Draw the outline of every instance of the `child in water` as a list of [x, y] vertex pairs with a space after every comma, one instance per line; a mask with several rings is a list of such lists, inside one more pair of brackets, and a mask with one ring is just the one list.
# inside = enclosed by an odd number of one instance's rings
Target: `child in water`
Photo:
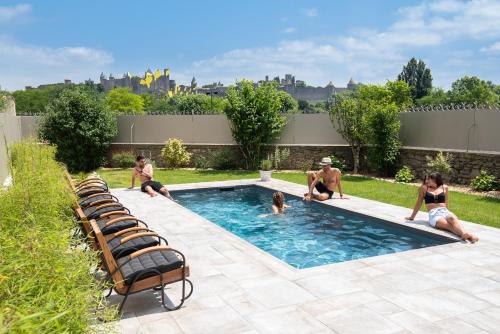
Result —
[[272, 210], [274, 214], [280, 214], [284, 213], [284, 209], [290, 207], [284, 203], [285, 198], [282, 192], [275, 192], [273, 195], [272, 206]]

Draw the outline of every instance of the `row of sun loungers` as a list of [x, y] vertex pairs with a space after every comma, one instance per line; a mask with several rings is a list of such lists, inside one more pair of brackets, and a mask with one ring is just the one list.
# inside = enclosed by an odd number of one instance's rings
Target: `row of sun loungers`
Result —
[[[166, 239], [150, 229], [146, 223], [132, 215], [130, 211], [120, 203], [116, 197], [111, 194], [105, 181], [95, 176], [89, 177], [76, 185], [68, 174], [69, 183], [76, 196], [74, 207], [76, 215], [79, 220], [89, 246], [101, 253], [101, 269], [105, 271], [107, 278], [112, 285], [107, 296], [110, 296], [113, 290], [124, 297], [119, 307], [120, 312], [130, 294], [152, 289], [161, 291], [161, 299], [163, 307], [168, 310], [178, 310], [193, 292], [193, 286], [189, 278], [189, 268], [182, 253], [170, 247]], [[181, 301], [176, 305], [167, 302], [164, 290], [165, 286], [174, 283], [182, 284]]]

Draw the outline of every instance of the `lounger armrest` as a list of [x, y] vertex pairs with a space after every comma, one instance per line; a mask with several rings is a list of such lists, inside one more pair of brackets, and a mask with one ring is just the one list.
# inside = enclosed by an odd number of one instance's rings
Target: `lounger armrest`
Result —
[[113, 215], [130, 215], [130, 213], [124, 210], [118, 210], [116, 211], [112, 211], [104, 213], [99, 216], [99, 219], [106, 218]]
[[125, 237], [120, 240], [120, 244], [123, 244], [133, 239], [149, 236], [154, 236], [158, 237], [158, 235], [157, 233], [152, 231], [153, 232], [146, 232], [136, 233]]
[[107, 199], [103, 199], [97, 200], [93, 202], [89, 203], [90, 204], [86, 206], [86, 208], [91, 207], [97, 206], [101, 205], [105, 203], [120, 203], [115, 200], [116, 199], [110, 198], [105, 198]]
[[127, 216], [122, 216], [115, 218], [112, 219], [107, 222], [106, 222], [104, 226], [107, 227], [111, 225], [115, 224], [122, 221], [133, 220], [137, 221], [139, 220], [135, 217], [130, 215], [125, 215]]
[[145, 227], [139, 226], [135, 227], [133, 227], [126, 229], [120, 231], [115, 233], [111, 234], [111, 237], [108, 241], [117, 237], [128, 234], [129, 233], [141, 231], [147, 232], [151, 232], [153, 231]]
[[131, 260], [132, 259], [148, 253], [153, 252], [168, 250], [172, 250], [173, 249], [168, 246], [164, 245], [160, 246], [155, 246], [142, 249], [133, 253], [129, 255]]

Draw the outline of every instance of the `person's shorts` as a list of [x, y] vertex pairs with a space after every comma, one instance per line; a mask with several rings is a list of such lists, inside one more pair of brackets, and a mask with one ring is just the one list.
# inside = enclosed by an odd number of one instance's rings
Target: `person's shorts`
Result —
[[447, 208], [443, 207], [439, 207], [433, 209], [428, 212], [429, 218], [429, 223], [432, 227], [436, 227], [436, 224], [439, 219], [442, 218], [446, 219], [448, 216], [452, 214]]
[[320, 181], [316, 183], [315, 188], [319, 193], [327, 193], [329, 197], [327, 198], [331, 199], [334, 193], [333, 191], [329, 190], [323, 182]]
[[160, 182], [156, 181], [144, 181], [141, 186], [141, 190], [142, 192], [146, 192], [146, 187], [149, 186], [155, 191], [158, 192], [160, 192], [160, 190], [163, 186]]

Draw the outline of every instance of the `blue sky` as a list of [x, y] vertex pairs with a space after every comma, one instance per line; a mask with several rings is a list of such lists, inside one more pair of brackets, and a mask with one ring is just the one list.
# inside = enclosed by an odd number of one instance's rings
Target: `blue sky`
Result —
[[352, 76], [357, 82], [382, 83], [394, 79], [411, 56], [423, 59], [432, 70], [434, 85], [448, 88], [454, 80], [464, 75], [476, 75], [500, 85], [500, 0], [356, 1], [169, 1], [44, 1], [17, 2], [0, 0], [0, 87], [10, 90], [68, 79], [80, 81], [91, 78], [97, 81], [101, 72], [120, 76], [127, 71], [140, 76], [147, 68], [170, 68], [173, 78], [180, 83], [188, 83], [194, 74], [200, 84], [218, 81], [228, 84], [243, 78], [258, 80], [268, 73], [271, 77], [291, 73], [310, 84], [324, 86], [330, 81], [342, 88]]

